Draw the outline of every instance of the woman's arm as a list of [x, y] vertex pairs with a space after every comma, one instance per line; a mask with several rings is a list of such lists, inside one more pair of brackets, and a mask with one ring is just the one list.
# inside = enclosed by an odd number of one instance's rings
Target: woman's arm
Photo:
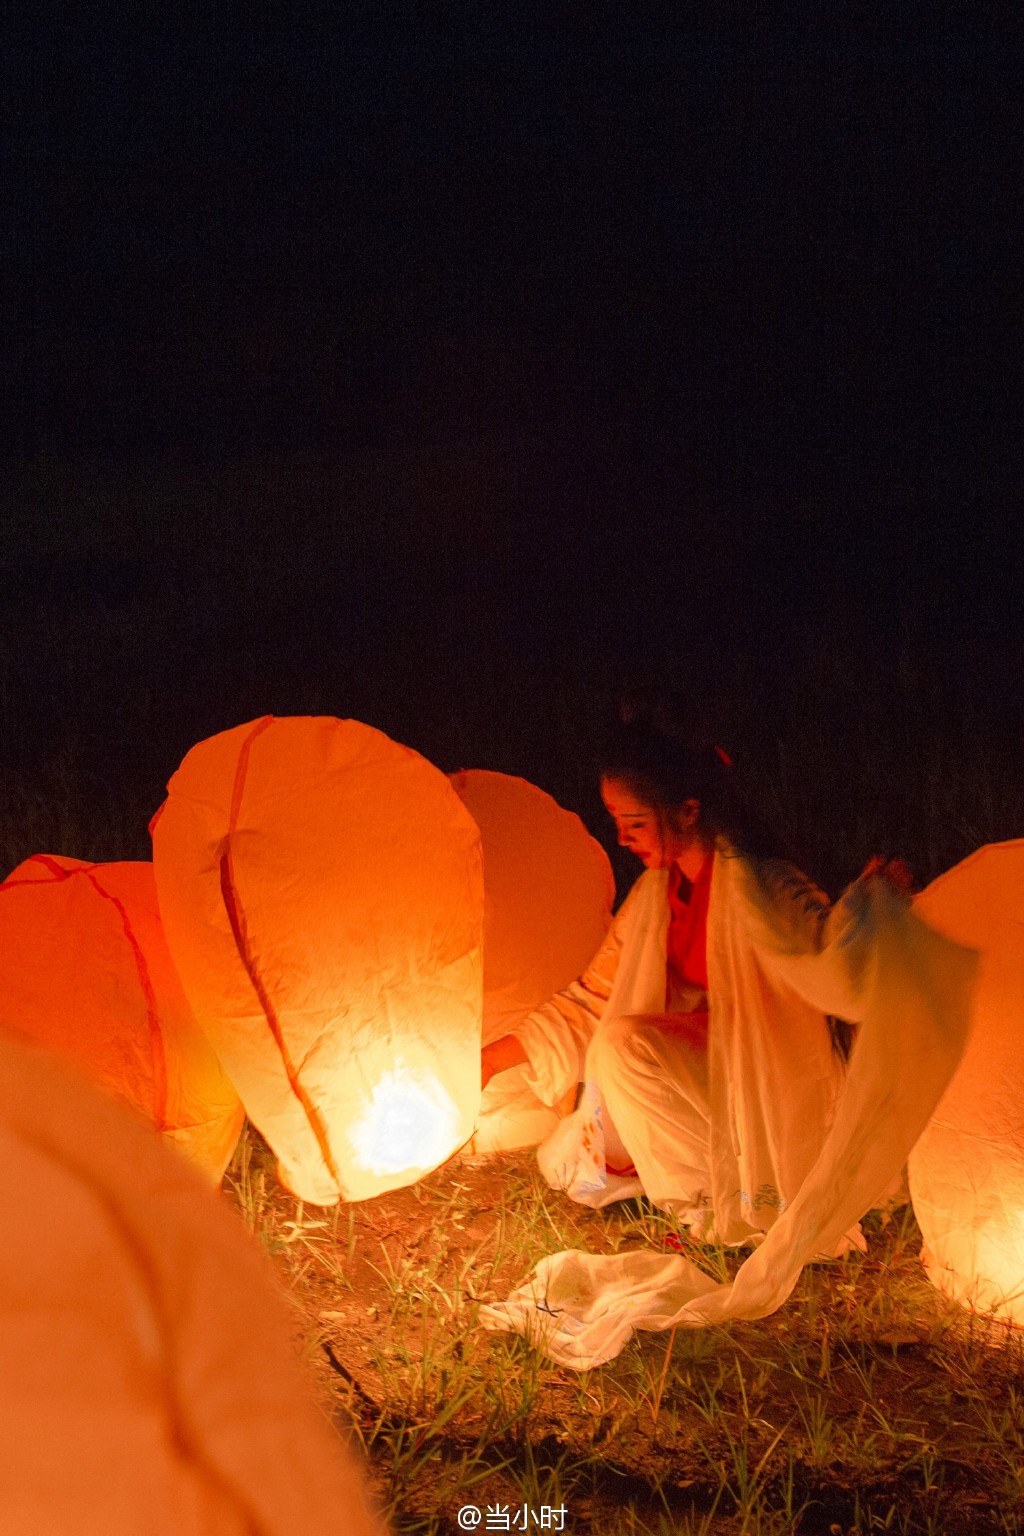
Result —
[[508, 1034], [483, 1047], [481, 1062], [481, 1086], [485, 1089], [492, 1076], [527, 1061], [526, 1049], [516, 1036]]
[[834, 904], [802, 873], [783, 861], [741, 861], [738, 869], [747, 899], [747, 930], [761, 957], [777, 978], [785, 981], [811, 1005], [855, 1023], [860, 1021], [872, 951], [870, 936], [884, 909], [906, 907], [912, 879], [905, 864], [876, 856]]
[[632, 892], [614, 919], [603, 943], [583, 974], [539, 1008], [531, 1012], [509, 1033], [484, 1048], [482, 1055], [482, 1080], [484, 1086], [498, 1072], [524, 1062], [529, 1067], [529, 1085], [543, 1102], [553, 1106], [563, 1101], [581, 1079], [587, 1048], [610, 996], [621, 953], [624, 929], [628, 928]]

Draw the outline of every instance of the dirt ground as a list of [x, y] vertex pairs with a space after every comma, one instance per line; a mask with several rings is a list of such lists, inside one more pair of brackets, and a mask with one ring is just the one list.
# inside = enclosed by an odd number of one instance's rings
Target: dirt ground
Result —
[[[799, 1530], [805, 1536], [877, 1530], [1004, 1534], [1024, 1528], [1024, 1474], [1007, 1465], [1024, 1434], [1024, 1399], [1019, 1392], [1021, 1350], [995, 1350], [974, 1330], [965, 1342], [962, 1318], [925, 1281], [912, 1222], [869, 1225], [869, 1251], [855, 1263], [812, 1268], [787, 1305], [771, 1319], [688, 1333], [640, 1335], [610, 1365], [583, 1375], [557, 1367], [512, 1336], [487, 1334], [475, 1324], [476, 1303], [508, 1295], [543, 1254], [571, 1245], [597, 1252], [663, 1243], [661, 1217], [632, 1202], [599, 1213], [572, 1206], [543, 1187], [529, 1151], [472, 1161], [458, 1157], [413, 1187], [328, 1212], [300, 1206], [277, 1184], [269, 1154], [250, 1130], [253, 1151], [243, 1178], [235, 1166], [228, 1190], [270, 1253], [294, 1305], [296, 1337], [324, 1411], [366, 1451], [376, 1491], [398, 1531], [455, 1531], [461, 1505], [521, 1507], [525, 1499], [559, 1501], [571, 1514], [563, 1528], [575, 1531], [687, 1529], [730, 1532]], [[1011, 1441], [989, 1445], [982, 1422], [987, 1403], [1000, 1404]], [[708, 1253], [708, 1270], [725, 1279], [743, 1256]]]

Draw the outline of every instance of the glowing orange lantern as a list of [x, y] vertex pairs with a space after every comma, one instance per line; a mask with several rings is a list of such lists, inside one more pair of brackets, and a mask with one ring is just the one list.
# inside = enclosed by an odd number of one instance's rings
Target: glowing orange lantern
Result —
[[[581, 975], [609, 930], [615, 887], [608, 857], [580, 820], [543, 791], [519, 777], [483, 770], [464, 770], [451, 777], [456, 790], [482, 831], [485, 879], [484, 954], [484, 1041], [502, 1037], [529, 1012]], [[536, 1144], [556, 1125], [556, 1116], [526, 1087], [524, 1067], [516, 1067], [493, 1078], [483, 1097], [481, 1118], [472, 1146], [476, 1153]]]
[[982, 953], [972, 1011], [971, 1032], [963, 1059], [934, 1116], [909, 1157], [909, 1177], [912, 1200], [925, 1242], [924, 1258], [930, 1278], [943, 1293], [979, 1311], [1024, 1325], [1024, 1053], [1021, 1036], [1024, 1007], [1024, 839], [984, 847], [935, 881], [915, 900], [915, 909], [933, 928]]
[[137, 861], [97, 865], [59, 856], [37, 855], [20, 864], [0, 887], [0, 1025], [73, 1061], [91, 1080], [132, 1107], [218, 1181], [230, 1159], [244, 1119], [241, 1102], [192, 1014], [169, 954], [159, 919], [152, 864]]
[[365, 724], [326, 717], [266, 717], [205, 740], [190, 751], [170, 783], [168, 798], [152, 825], [160, 907], [169, 945], [187, 993], [253, 1120], [278, 1155], [281, 1180], [302, 1199], [324, 1204], [368, 1197], [409, 1183], [444, 1161], [471, 1133], [480, 1095], [483, 887], [478, 829], [444, 775], [418, 755]]
[[0, 1264], [0, 1524], [5, 1535], [148, 1536], [334, 1536], [383, 1536], [383, 1527], [370, 1511], [360, 1473], [313, 1404], [289, 1343], [290, 1322], [264, 1258], [236, 1216], [127, 1112], [46, 1052], [0, 1032], [0, 1218], [4, 1235]]

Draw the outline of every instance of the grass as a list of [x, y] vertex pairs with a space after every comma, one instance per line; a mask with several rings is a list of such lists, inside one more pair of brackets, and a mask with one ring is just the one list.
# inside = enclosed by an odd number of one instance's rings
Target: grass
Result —
[[[946, 1304], [924, 1278], [912, 1213], [870, 1220], [868, 1253], [810, 1270], [780, 1312], [758, 1323], [636, 1338], [612, 1364], [581, 1376], [553, 1366], [514, 1337], [486, 1334], [474, 1324], [480, 1302], [506, 1295], [544, 1254], [572, 1245], [602, 1253], [661, 1240], [661, 1218], [638, 1204], [591, 1213], [544, 1189], [526, 1154], [477, 1164], [455, 1161], [410, 1190], [327, 1213], [300, 1206], [279, 1187], [267, 1148], [247, 1129], [225, 1188], [278, 1269], [294, 1305], [295, 1336], [324, 1409], [364, 1450], [378, 1496], [399, 1533], [455, 1532], [459, 1508], [528, 1510], [562, 1509], [571, 1532], [847, 1536], [877, 1532], [1011, 1533], [1024, 1530], [1023, 1341]], [[556, 656], [539, 616], [518, 652], [456, 592], [448, 619], [423, 634], [415, 590], [405, 598], [409, 623], [373, 626], [369, 603], [347, 629], [347, 603], [310, 602], [305, 569], [274, 583], [273, 613], [264, 614], [262, 596], [220, 604], [207, 558], [189, 583], [164, 578], [169, 563], [159, 549], [128, 594], [69, 606], [24, 595], [0, 620], [0, 700], [7, 725], [0, 761], [0, 855], [6, 870], [35, 851], [101, 859], [148, 856], [145, 826], [183, 752], [199, 737], [265, 711], [350, 714], [381, 727], [445, 767], [486, 766], [527, 776], [599, 826], [590, 748], [622, 684], [638, 679], [623, 625], [609, 612], [606, 642], [586, 622]], [[1024, 833], [1016, 689], [1000, 654], [988, 669], [943, 668], [923, 643], [879, 653], [866, 638], [813, 633], [765, 641], [756, 657], [715, 653], [694, 689], [770, 819], [802, 850], [808, 872], [835, 891], [876, 851], [906, 856], [923, 883], [982, 843]], [[689, 687], [695, 670], [668, 641], [639, 680]], [[319, 646], [290, 648], [313, 613]], [[716, 1279], [735, 1269], [733, 1254], [707, 1254]], [[366, 589], [394, 591], [369, 562]], [[617, 860], [620, 884], [636, 873]], [[430, 614], [446, 608], [430, 590]]]
[[[281, 1274], [294, 1306], [296, 1334], [323, 1407], [364, 1451], [377, 1495], [398, 1533], [457, 1531], [459, 1509], [474, 1504], [486, 1530], [525, 1508], [535, 1530], [543, 1510], [565, 1509], [565, 1530], [606, 1533], [679, 1532], [753, 1536], [798, 1531], [808, 1536], [881, 1532], [1012, 1533], [1024, 1528], [1024, 1335], [987, 1324], [944, 1301], [927, 1281], [918, 1258], [920, 1240], [910, 1208], [868, 1218], [868, 1253], [807, 1271], [787, 1306], [766, 1320], [692, 1332], [640, 1335], [610, 1365], [581, 1375], [557, 1367], [513, 1336], [487, 1334], [475, 1324], [479, 1302], [505, 1295], [544, 1253], [572, 1245], [604, 1253], [663, 1240], [661, 1215], [637, 1201], [599, 1213], [582, 1209], [543, 1187], [526, 1152], [472, 1162], [456, 1159], [412, 1189], [326, 1213], [301, 1207], [276, 1184], [270, 1153], [248, 1127], [225, 1186]], [[737, 1255], [709, 1249], [705, 1262], [718, 1277], [735, 1271]]]
[[[769, 1319], [694, 1332], [638, 1336], [612, 1364], [581, 1376], [556, 1367], [513, 1337], [483, 1333], [474, 1323], [480, 1302], [506, 1295], [544, 1254], [574, 1246], [601, 1253], [661, 1241], [659, 1215], [636, 1204], [590, 1213], [545, 1190], [528, 1155], [449, 1165], [410, 1190], [326, 1213], [297, 1205], [277, 1184], [272, 1158], [254, 1131], [246, 1129], [225, 1190], [278, 1269], [294, 1305], [296, 1339], [325, 1410], [363, 1450], [379, 1500], [400, 1534], [455, 1532], [460, 1509], [472, 1504], [498, 1530], [501, 1517], [565, 1509], [564, 1529], [579, 1532], [746, 1536], [943, 1532], [967, 1536], [1024, 1531], [1024, 1349], [1020, 1334], [994, 1329], [943, 1301], [923, 1276], [912, 1213], [870, 1220], [868, 1252], [830, 1267], [808, 1269], [787, 1305]], [[1007, 744], [961, 711], [954, 718], [924, 695], [898, 700], [899, 733], [886, 736], [884, 699], [842, 712], [834, 701], [830, 728], [811, 704], [839, 679], [807, 676], [767, 702], [738, 676], [721, 706], [722, 738], [743, 762], [759, 763], [761, 801], [808, 857], [809, 871], [835, 890], [874, 850], [904, 854], [924, 881], [981, 843], [1024, 831], [1024, 803]], [[36, 850], [96, 858], [146, 857], [145, 821], [159, 800], [159, 787], [130, 788], [91, 772], [85, 736], [48, 756], [40, 773], [7, 772], [0, 844], [7, 868]], [[547, 704], [564, 710], [559, 761], [533, 765], [485, 751], [486, 730], [451, 758], [524, 772], [584, 812], [585, 741], [599, 711], [581, 675], [576, 690], [557, 689]], [[720, 1280], [733, 1271], [736, 1256], [709, 1251], [708, 1268]], [[304, 704], [345, 714], [344, 699]], [[601, 687], [610, 695], [618, 681], [609, 668]]]

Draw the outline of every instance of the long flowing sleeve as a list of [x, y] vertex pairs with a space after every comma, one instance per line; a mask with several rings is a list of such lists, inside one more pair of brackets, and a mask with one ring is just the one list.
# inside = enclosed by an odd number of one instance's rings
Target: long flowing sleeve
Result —
[[511, 1032], [524, 1045], [528, 1060], [527, 1084], [542, 1102], [554, 1106], [583, 1076], [583, 1067], [588, 1045], [611, 995], [633, 906], [633, 891], [621, 907], [595, 956], [581, 976], [539, 1008], [527, 1015]]
[[[746, 919], [751, 940], [776, 979], [784, 982], [810, 1006], [856, 1023], [863, 1020], [866, 994], [866, 971], [872, 951], [865, 939], [873, 922], [871, 885], [877, 877], [865, 875], [850, 884], [834, 904], [797, 868], [777, 859], [755, 863], [740, 859], [737, 870], [748, 902]], [[874, 889], [897, 907], [909, 906], [908, 900], [884, 884]]]

